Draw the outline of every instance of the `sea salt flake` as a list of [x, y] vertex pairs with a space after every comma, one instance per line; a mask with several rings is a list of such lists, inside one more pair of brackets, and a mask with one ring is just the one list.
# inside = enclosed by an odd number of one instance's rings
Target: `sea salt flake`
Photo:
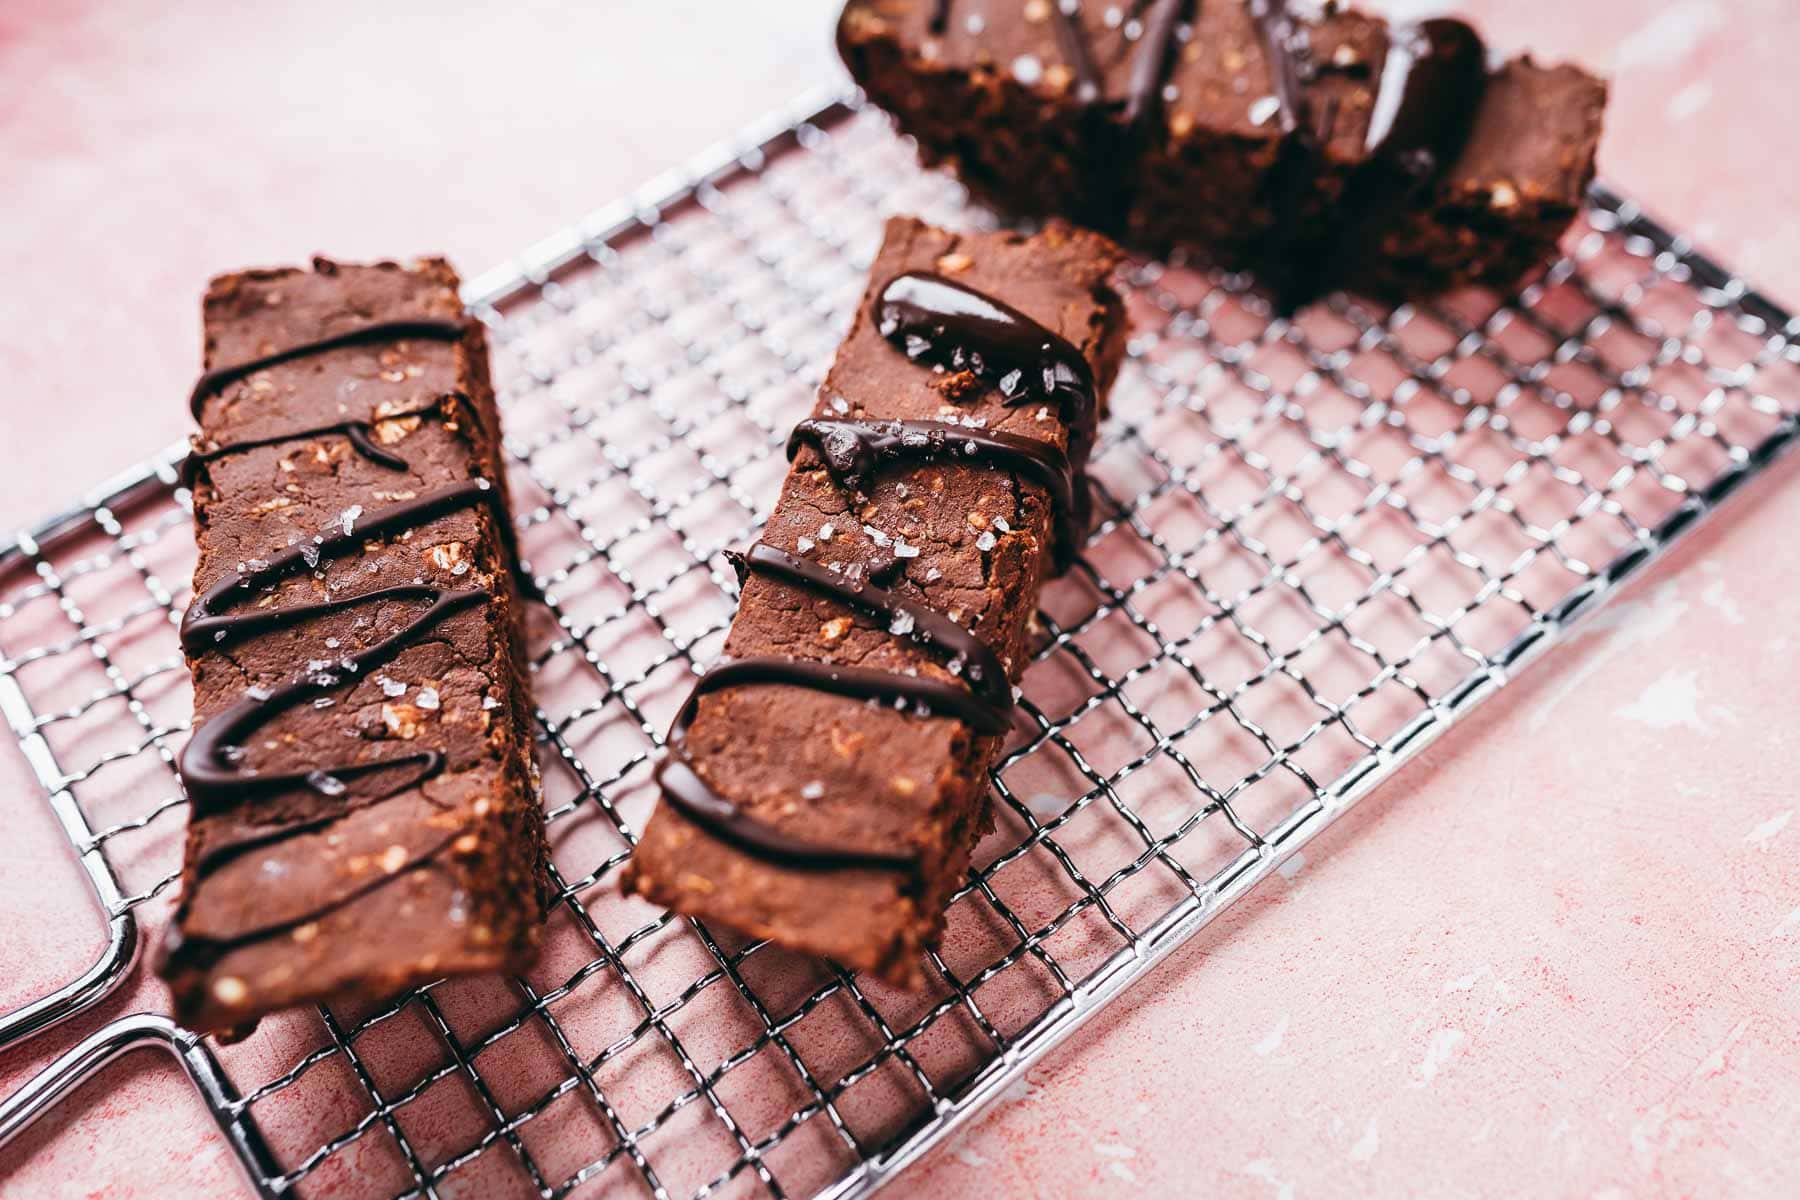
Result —
[[313, 704], [313, 708], [321, 710], [331, 707], [335, 704], [335, 700], [329, 697], [319, 697], [314, 699]]
[[906, 559], [915, 558], [919, 556], [921, 552], [920, 548], [906, 543], [900, 538], [896, 538], [893, 548], [893, 553], [897, 558]]
[[1012, 63], [1012, 73], [1020, 83], [1030, 86], [1040, 81], [1043, 76], [1043, 65], [1035, 55], [1023, 54], [1015, 58]]
[[408, 685], [384, 676], [377, 676], [376, 681], [380, 687], [384, 696], [391, 698], [397, 698], [404, 695], [407, 690]]
[[501, 701], [492, 695], [483, 697], [482, 706], [483, 711], [492, 711], [501, 707]]
[[1249, 108], [1248, 115], [1253, 124], [1260, 126], [1265, 124], [1279, 113], [1281, 106], [1281, 101], [1271, 94], [1256, 101]]
[[990, 551], [996, 547], [997, 539], [993, 533], [984, 531], [976, 540], [977, 548], [982, 551]]
[[306, 784], [317, 792], [329, 796], [338, 796], [345, 793], [346, 787], [342, 781], [326, 772], [319, 770], [315, 770], [308, 773], [306, 777]]
[[344, 536], [348, 537], [353, 533], [355, 522], [362, 516], [364, 511], [362, 506], [358, 504], [353, 504], [339, 515], [338, 522], [342, 529]]
[[903, 636], [912, 633], [915, 627], [915, 619], [911, 613], [903, 610], [894, 615], [889, 626], [889, 632], [894, 634]]
[[240, 565], [240, 571], [246, 568], [251, 572], [255, 573], [259, 573], [267, 569], [270, 565], [268, 560], [257, 558], [251, 558]]
[[320, 560], [320, 553], [316, 544], [305, 544], [300, 547], [300, 555], [308, 568], [316, 568]]
[[865, 524], [862, 528], [866, 535], [878, 546], [884, 547], [890, 544], [890, 537], [875, 527]]
[[267, 689], [257, 686], [253, 686], [246, 689], [245, 694], [249, 699], [259, 702], [264, 702], [271, 698], [272, 692]]
[[820, 541], [830, 541], [836, 531], [833, 523], [827, 522], [820, 526], [818, 533], [818, 537]]
[[810, 538], [804, 537], [800, 537], [796, 543], [797, 550], [802, 554], [809, 553], [814, 547], [816, 543]]
[[1002, 532], [1010, 532], [1010, 525], [1004, 518], [997, 516], [992, 519], [993, 527]]
[[435, 688], [427, 687], [421, 687], [415, 697], [414, 702], [417, 707], [426, 710], [437, 710], [440, 706], [440, 699], [439, 694]]
[[325, 646], [330, 649], [337, 649], [341, 644], [338, 638], [332, 637], [325, 638]]
[[821, 798], [825, 791], [823, 784], [817, 781], [807, 783], [801, 788], [801, 795], [804, 799], [813, 800]]
[[834, 412], [840, 415], [846, 414], [849, 410], [849, 404], [843, 397], [839, 396], [831, 399], [831, 407]]
[[926, 582], [934, 582], [942, 577], [942, 572], [934, 566], [928, 568], [925, 576]]

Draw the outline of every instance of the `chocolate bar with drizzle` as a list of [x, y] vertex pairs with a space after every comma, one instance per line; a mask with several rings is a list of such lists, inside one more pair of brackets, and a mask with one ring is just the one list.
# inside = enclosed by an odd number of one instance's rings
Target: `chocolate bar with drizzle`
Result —
[[1540, 67], [1528, 55], [1495, 62], [1472, 27], [1451, 17], [1392, 23], [1328, 0], [1035, 0], [1013, 5], [971, 0], [848, 0], [838, 30], [839, 50], [856, 81], [912, 135], [926, 161], [950, 165], [976, 190], [1005, 210], [1067, 216], [1153, 252], [1196, 247], [1228, 268], [1250, 268], [1283, 309], [1338, 287], [1403, 297], [1469, 284], [1508, 287], [1553, 256], [1594, 172], [1606, 86], [1577, 66]]
[[974, 839], [987, 826], [988, 770], [1014, 721], [1014, 688], [1027, 663], [1026, 627], [1043, 580], [1076, 551], [1088, 520], [1083, 470], [1125, 338], [1123, 305], [1107, 282], [1120, 257], [1108, 239], [1055, 221], [1038, 234], [955, 234], [902, 217], [889, 222], [864, 301], [809, 417], [790, 439], [791, 470], [761, 542], [733, 560], [742, 580], [740, 607], [718, 662], [702, 675], [678, 713], [655, 777], [662, 796], [627, 869], [626, 888], [668, 907], [910, 986], [922, 982], [921, 953], [941, 932], [945, 900], [964, 877]]
[[520, 628], [522, 593], [501, 468], [499, 429], [481, 326], [462, 317], [455, 273], [441, 260], [353, 267], [316, 259], [311, 270], [252, 271], [216, 279], [205, 300], [206, 368], [189, 399], [200, 429], [187, 464], [200, 550], [193, 601], [180, 628], [194, 683], [196, 728], [177, 763], [191, 809], [180, 898], [157, 960], [183, 1024], [198, 1030], [241, 1035], [267, 1012], [309, 1002], [378, 997], [449, 974], [524, 968], [534, 955], [546, 899], [543, 831], [530, 752], [530, 702]]

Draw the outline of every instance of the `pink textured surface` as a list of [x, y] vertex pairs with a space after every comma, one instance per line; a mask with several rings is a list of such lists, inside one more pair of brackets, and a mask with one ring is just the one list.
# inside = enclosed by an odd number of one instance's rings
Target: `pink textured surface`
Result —
[[[1800, 569], [1778, 551], [1800, 513], [1800, 492], [1775, 481], [1665, 564], [1564, 652], [1504, 694], [1056, 1054], [975, 1128], [899, 1185], [937, 1194], [1175, 1191], [1274, 1197], [1328, 1193], [1783, 1194], [1800, 1187], [1788, 1150], [1800, 1109], [1800, 828], [1791, 825], [1800, 743], [1781, 720], [1792, 711]], [[10, 171], [0, 256], [17, 285], [0, 298], [10, 468], [0, 484], [0, 524], [14, 525], [180, 433], [204, 279], [217, 269], [326, 251], [349, 257], [445, 250], [472, 272], [718, 137], [830, 70], [825, 33], [833, 6], [606, 5], [575, 12], [525, 6], [445, 22], [437, 6], [387, 6], [378, 24], [328, 2], [280, 16], [223, 6], [16, 4], [0, 15], [0, 139]], [[1472, 3], [1495, 40], [1611, 68], [1617, 80], [1603, 170], [1783, 298], [1800, 296], [1800, 227], [1785, 207], [1800, 180], [1786, 115], [1800, 14], [1777, 2], [1570, 5]], [[0, 1192], [147, 1195], [231, 1192], [236, 1169], [173, 1070], [152, 1058], [123, 1062], [0, 1159]], [[99, 946], [78, 878], [11, 749], [0, 758], [12, 839], [0, 886], [0, 1006], [11, 1007], [83, 968]], [[0, 1089], [7, 1089], [113, 1015], [164, 1004], [143, 970], [101, 1010], [0, 1059]], [[667, 54], [678, 32], [699, 49]]]

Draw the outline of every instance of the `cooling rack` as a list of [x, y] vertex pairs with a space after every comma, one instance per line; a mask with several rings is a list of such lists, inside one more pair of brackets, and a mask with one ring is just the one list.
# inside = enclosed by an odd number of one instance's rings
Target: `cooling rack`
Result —
[[[1136, 262], [1125, 274], [1136, 331], [1093, 464], [1098, 519], [1073, 570], [1045, 590], [1022, 706], [1027, 718], [992, 773], [1000, 827], [982, 843], [922, 995], [909, 995], [619, 896], [616, 877], [654, 801], [649, 771], [673, 710], [722, 641], [736, 587], [721, 552], [752, 540], [777, 491], [788, 427], [805, 412], [860, 291], [884, 213], [906, 210], [949, 225], [992, 225], [951, 179], [917, 170], [909, 147], [855, 100], [819, 95], [467, 287], [469, 309], [492, 330], [524, 556], [546, 595], [530, 632], [557, 903], [542, 964], [523, 978], [446, 981], [378, 1006], [326, 1008], [269, 1019], [247, 1043], [218, 1047], [150, 1012], [122, 1018], [87, 1039], [0, 1107], [1, 1143], [122, 1052], [154, 1046], [175, 1054], [260, 1195], [866, 1195], [944, 1139], [1041, 1057], [1552, 644], [1786, 449], [1800, 423], [1800, 324], [1620, 196], [1596, 186], [1559, 262], [1516, 297], [1470, 293], [1389, 310], [1335, 297], [1290, 320], [1274, 318], [1244, 279], [1170, 263]], [[191, 703], [175, 637], [193, 556], [175, 449], [103, 486], [76, 507], [0, 547], [0, 708], [90, 878], [110, 935], [103, 957], [77, 980], [0, 1021], [0, 1041], [16, 1041], [98, 1001], [131, 970], [141, 936], [165, 921], [185, 808], [173, 768]]]

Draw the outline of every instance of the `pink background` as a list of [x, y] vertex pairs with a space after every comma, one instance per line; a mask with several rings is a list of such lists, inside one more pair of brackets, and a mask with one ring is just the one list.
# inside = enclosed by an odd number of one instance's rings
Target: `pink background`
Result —
[[[1791, 730], [1800, 570], [1782, 547], [1800, 514], [1800, 490], [1766, 483], [1529, 677], [1494, 701], [1041, 1066], [973, 1129], [897, 1185], [938, 1194], [1176, 1191], [1271, 1198], [1340, 1193], [1639, 1195], [1794, 1193], [1793, 1132], [1800, 1123], [1800, 826], [1792, 826], [1800, 740]], [[445, 5], [316, 3], [282, 12], [226, 4], [64, 3], [0, 9], [0, 155], [9, 175], [0, 238], [0, 368], [8, 385], [0, 525], [17, 526], [184, 431], [181, 397], [196, 368], [197, 296], [214, 270], [326, 252], [349, 258], [445, 251], [472, 275], [831, 74], [829, 0], [753, 5], [698, 3], [486, 6], [453, 16]], [[1782, 298], [1800, 298], [1791, 71], [1800, 13], [1782, 0], [1557, 3], [1470, 3], [1494, 40], [1609, 69], [1617, 80], [1602, 170]], [[236, 1189], [235, 1167], [171, 1066], [146, 1057], [120, 1064], [0, 1160], [0, 1191], [36, 1194], [198, 1194]], [[9, 740], [0, 752], [11, 846], [0, 890], [0, 1007], [12, 1007], [86, 966], [98, 943], [78, 876]], [[143, 972], [101, 1010], [0, 1058], [5, 1091], [106, 1018], [164, 1003]]]

